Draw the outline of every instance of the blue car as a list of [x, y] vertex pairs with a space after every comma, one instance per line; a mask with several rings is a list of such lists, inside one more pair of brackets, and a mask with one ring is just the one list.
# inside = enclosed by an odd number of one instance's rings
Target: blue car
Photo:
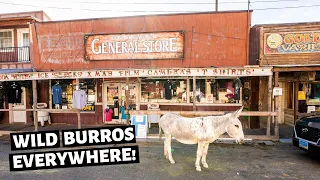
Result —
[[313, 116], [308, 116], [301, 118], [295, 123], [294, 127], [294, 131], [292, 141], [293, 145], [309, 153], [317, 155], [320, 155], [320, 115], [311, 115]]

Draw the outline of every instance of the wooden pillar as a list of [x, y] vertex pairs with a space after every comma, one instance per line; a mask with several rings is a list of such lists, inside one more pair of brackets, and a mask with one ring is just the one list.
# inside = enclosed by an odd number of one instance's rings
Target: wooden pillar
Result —
[[215, 8], [217, 12], [218, 10], [218, 0], [215, 0]]
[[81, 129], [81, 122], [80, 109], [77, 113], [78, 123], [78, 129]]
[[298, 96], [299, 86], [299, 82], [295, 81], [294, 82], [294, 123], [296, 122], [298, 115], [298, 107], [299, 109], [298, 102]]
[[126, 104], [125, 109], [127, 110], [126, 113], [127, 111], [126, 116], [126, 122], [129, 123], [129, 107], [128, 109], [129, 105], [129, 98], [130, 94], [129, 85], [129, 77], [127, 77], [126, 80], [126, 87], [125, 91], [126, 99]]
[[[81, 129], [81, 117], [80, 110], [79, 108], [77, 113], [78, 125], [78, 129]], [[76, 90], [79, 90], [80, 88], [79, 79], [76, 79]]]
[[50, 78], [49, 83], [49, 109], [52, 109], [52, 81]]
[[33, 112], [34, 120], [35, 131], [38, 131], [38, 118], [37, 114], [38, 114], [36, 110], [37, 106], [37, 82], [36, 80], [32, 80], [32, 84], [33, 98], [33, 110], [34, 108]]
[[196, 111], [196, 78], [197, 77], [193, 76], [193, 111]]
[[[280, 116], [279, 111], [280, 113], [279, 106], [280, 108], [279, 103], [280, 105], [279, 99], [281, 99], [277, 96], [274, 97], [275, 101], [274, 99], [274, 104], [276, 111], [277, 113], [278, 111], [278, 116], [276, 116], [274, 126], [274, 132], [275, 132], [274, 134], [278, 139], [279, 135], [279, 125], [278, 125], [280, 118]], [[279, 72], [275, 72], [275, 87], [279, 87]]]
[[[272, 76], [269, 76], [268, 79], [268, 112], [272, 111], [271, 110], [271, 106], [272, 94]], [[266, 135], [269, 136], [270, 136], [270, 132], [271, 120], [271, 116], [268, 116], [267, 123], [267, 130]]]

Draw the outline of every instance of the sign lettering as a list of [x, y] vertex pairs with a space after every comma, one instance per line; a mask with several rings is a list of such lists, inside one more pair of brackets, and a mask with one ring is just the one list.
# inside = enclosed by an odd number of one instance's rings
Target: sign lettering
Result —
[[146, 33], [120, 34], [93, 35], [88, 35], [84, 37], [86, 37], [85, 46], [86, 57], [88, 60], [92, 60], [131, 59], [183, 59], [184, 55], [184, 33], [179, 31], [180, 32], [168, 32]]
[[272, 74], [271, 68], [180, 68], [175, 68], [171, 69], [149, 69], [115, 70], [104, 70], [82, 71], [74, 71], [52, 72], [38, 72], [22, 73], [4, 74], [0, 74], [0, 81], [25, 80], [31, 80], [66, 79], [74, 79], [78, 78], [82, 79], [89, 78], [106, 78], [141, 77], [181, 77], [204, 76], [212, 77], [215, 76], [232, 76], [236, 77], [247, 76], [267, 76]]
[[264, 53], [267, 54], [280, 54], [301, 53], [313, 53], [320, 52], [320, 32], [301, 32], [289, 33], [285, 32], [283, 33], [266, 33], [265, 36], [265, 42]]

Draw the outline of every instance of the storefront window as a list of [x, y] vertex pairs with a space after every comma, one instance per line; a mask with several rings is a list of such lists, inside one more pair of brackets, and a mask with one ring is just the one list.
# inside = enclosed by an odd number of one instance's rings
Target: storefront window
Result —
[[[76, 80], [59, 80], [53, 83], [52, 86], [57, 85], [61, 87], [62, 93], [61, 99], [62, 99], [61, 105], [60, 105], [62, 109], [72, 109], [73, 103], [73, 93], [76, 89]], [[95, 80], [91, 79], [80, 79], [79, 82], [79, 89], [84, 90], [87, 95], [87, 106], [80, 110], [82, 111], [95, 111], [95, 100], [96, 96], [95, 85]], [[53, 100], [53, 107], [55, 107], [55, 103]]]
[[178, 103], [186, 103], [187, 101], [187, 81], [182, 79], [146, 79], [141, 81], [141, 102], [155, 102], [159, 103], [163, 102]]
[[[199, 103], [219, 104], [220, 103], [237, 103], [241, 100], [240, 91], [241, 86], [241, 82], [238, 78], [237, 80], [231, 79], [196, 79], [196, 102]], [[193, 100], [193, 79], [189, 79], [190, 89], [190, 101], [192, 104]]]

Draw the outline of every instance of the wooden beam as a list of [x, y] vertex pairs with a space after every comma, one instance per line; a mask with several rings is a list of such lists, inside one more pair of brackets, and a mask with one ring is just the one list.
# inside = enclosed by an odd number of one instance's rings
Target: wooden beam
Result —
[[302, 71], [320, 71], [320, 66], [306, 66], [302, 67], [274, 67], [273, 70], [275, 72], [287, 72]]
[[298, 116], [298, 107], [299, 109], [298, 102], [298, 94], [299, 86], [299, 82], [294, 82], [294, 123], [295, 123]]
[[32, 84], [33, 98], [33, 109], [34, 109], [33, 113], [34, 121], [35, 131], [38, 131], [38, 118], [37, 113], [38, 115], [37, 111], [34, 110], [37, 109], [37, 82], [36, 80], [32, 80]]
[[[223, 115], [228, 112], [220, 111], [170, 111], [152, 110], [131, 110], [130, 113], [131, 115], [140, 114], [155, 114], [162, 115], [166, 113], [176, 113], [182, 115], [187, 115], [202, 116], [219, 115]], [[240, 116], [278, 116], [278, 113], [276, 112], [258, 111], [244, 111], [242, 112], [241, 112]]]
[[193, 76], [193, 111], [196, 111], [196, 78], [197, 77]]
[[[125, 99], [126, 103], [125, 109], [128, 110], [129, 108], [128, 109], [129, 105], [129, 98], [130, 94], [129, 85], [129, 79], [127, 76], [126, 81], [126, 90], [125, 88], [126, 101]], [[130, 114], [126, 113], [126, 121], [128, 124], [129, 120], [129, 115]]]
[[[268, 109], [269, 113], [271, 111], [271, 107], [272, 93], [272, 76], [269, 76], [268, 79]], [[270, 136], [271, 121], [271, 117], [269, 116], [268, 115], [267, 124], [267, 130], [266, 135], [269, 136]]]
[[215, 0], [215, 9], [217, 13], [218, 10], [218, 0]]
[[79, 112], [77, 112], [78, 125], [78, 129], [81, 129], [81, 122], [80, 109]]
[[10, 109], [12, 110], [8, 109], [0, 109], [0, 112], [15, 111], [41, 111], [53, 113], [78, 113], [79, 110], [75, 109]]
[[[279, 123], [278, 125], [280, 118], [280, 113], [275, 119], [274, 130], [275, 134], [273, 134], [277, 137], [279, 137]], [[279, 104], [280, 105], [279, 99], [281, 99], [277, 96], [275, 96], [274, 107], [275, 105], [276, 112], [279, 112], [280, 111], [279, 107], [280, 108]], [[279, 72], [275, 72], [275, 87], [279, 87]]]

